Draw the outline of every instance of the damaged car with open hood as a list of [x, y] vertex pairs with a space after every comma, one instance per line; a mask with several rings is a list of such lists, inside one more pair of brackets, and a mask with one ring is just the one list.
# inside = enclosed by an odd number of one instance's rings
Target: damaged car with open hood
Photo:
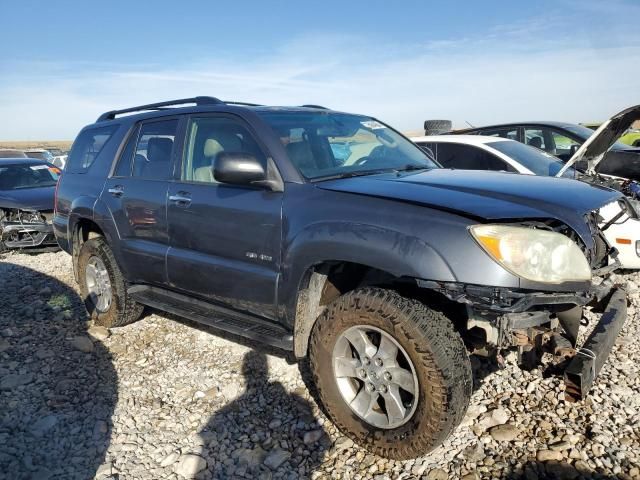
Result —
[[30, 251], [56, 249], [57, 245], [51, 222], [53, 217], [55, 186], [61, 172], [58, 168], [44, 161], [33, 159], [14, 158], [0, 160], [0, 251], [14, 249], [21, 249]]
[[[440, 135], [412, 137], [413, 141], [446, 168], [501, 171], [532, 175], [552, 176], [577, 179], [593, 185], [608, 187], [619, 191], [626, 196], [599, 209], [599, 225], [611, 245], [617, 250], [611, 252], [625, 269], [640, 269], [640, 219], [638, 211], [640, 206], [640, 184], [634, 180], [602, 173], [599, 168], [603, 159], [620, 134], [640, 116], [640, 105], [625, 110], [615, 115], [598, 129], [566, 162], [542, 149], [521, 143], [511, 138], [508, 131], [498, 131], [493, 135]], [[625, 156], [628, 161], [633, 157]]]
[[[362, 446], [382, 456], [399, 459], [422, 456], [442, 443], [463, 419], [471, 397], [473, 383], [470, 354], [491, 355], [514, 347], [525, 363], [535, 363], [547, 351], [564, 369], [567, 400], [580, 400], [587, 394], [607, 359], [626, 317], [626, 293], [610, 279], [618, 264], [611, 261], [611, 247], [598, 224], [598, 209], [623, 197], [619, 191], [568, 179], [443, 169], [410, 140], [375, 118], [312, 106], [274, 107], [219, 100], [214, 97], [197, 97], [108, 111], [78, 134], [59, 184], [53, 225], [59, 245], [72, 256], [75, 275], [91, 318], [98, 324], [119, 328], [138, 319], [146, 305], [280, 348], [309, 363], [319, 401], [338, 428]], [[586, 306], [602, 313], [588, 338], [579, 346], [576, 342]]]

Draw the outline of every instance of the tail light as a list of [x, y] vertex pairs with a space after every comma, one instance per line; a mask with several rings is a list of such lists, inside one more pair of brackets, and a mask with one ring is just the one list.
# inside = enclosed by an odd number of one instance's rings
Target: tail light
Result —
[[62, 178], [60, 174], [57, 179], [54, 194], [54, 215], [58, 214], [57, 213], [57, 206], [58, 190], [60, 183], [61, 178]]

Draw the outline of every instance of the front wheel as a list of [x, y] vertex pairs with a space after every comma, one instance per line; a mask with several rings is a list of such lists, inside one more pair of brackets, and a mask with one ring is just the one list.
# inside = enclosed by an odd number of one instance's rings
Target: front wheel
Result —
[[96, 237], [84, 242], [79, 253], [78, 261], [80, 288], [88, 313], [96, 324], [108, 327], [119, 327], [133, 322], [139, 318], [142, 313], [144, 307], [130, 298], [127, 292], [127, 284], [115, 260], [113, 253], [103, 237]]
[[364, 288], [346, 294], [334, 301], [317, 321], [310, 341], [310, 361], [320, 400], [337, 427], [356, 442], [382, 456], [395, 459], [407, 459], [423, 455], [441, 444], [462, 420], [467, 408], [472, 389], [471, 365], [464, 343], [448, 318], [417, 301], [405, 298], [392, 291], [376, 288]]

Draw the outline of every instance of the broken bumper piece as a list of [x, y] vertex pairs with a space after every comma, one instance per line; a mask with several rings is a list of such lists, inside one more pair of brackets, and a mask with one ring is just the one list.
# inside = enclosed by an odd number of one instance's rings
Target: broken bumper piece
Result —
[[58, 246], [53, 231], [53, 226], [49, 223], [12, 223], [7, 222], [0, 226], [1, 240], [5, 248], [14, 249], [45, 247], [53, 247]]
[[572, 402], [582, 400], [588, 393], [606, 361], [626, 319], [627, 311], [627, 305], [626, 292], [621, 288], [613, 288], [609, 301], [597, 325], [582, 347], [577, 352], [566, 368], [564, 376], [566, 386], [565, 399]]

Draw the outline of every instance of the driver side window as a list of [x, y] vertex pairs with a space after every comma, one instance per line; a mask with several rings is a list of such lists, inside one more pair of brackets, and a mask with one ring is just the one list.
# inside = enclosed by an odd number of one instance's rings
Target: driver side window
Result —
[[266, 157], [249, 131], [240, 121], [226, 117], [203, 117], [190, 119], [186, 139], [184, 155], [181, 172], [181, 180], [188, 182], [198, 182], [214, 184], [220, 183], [214, 178], [214, 172], [216, 160], [221, 153], [245, 153], [253, 156], [266, 166]]

